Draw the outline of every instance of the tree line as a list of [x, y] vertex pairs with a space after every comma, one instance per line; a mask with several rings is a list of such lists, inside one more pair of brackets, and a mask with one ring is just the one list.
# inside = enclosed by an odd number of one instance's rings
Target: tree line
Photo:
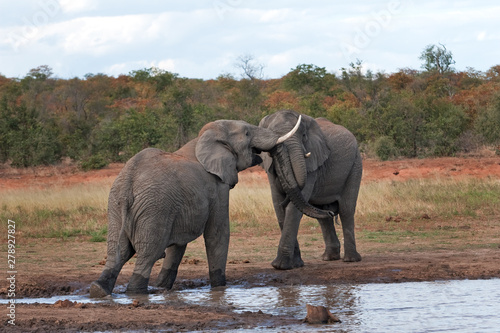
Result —
[[169, 151], [175, 150], [194, 137], [205, 123], [218, 119], [240, 119], [256, 125], [266, 115], [281, 109], [291, 109], [315, 117], [324, 117], [347, 128], [354, 133], [364, 153], [384, 160], [402, 157], [452, 156], [462, 152], [471, 152], [485, 145], [497, 147], [500, 143], [500, 65], [492, 66], [486, 73], [469, 68], [465, 71], [456, 71], [451, 53], [442, 45], [429, 45], [421, 54], [422, 70], [406, 68], [390, 74], [363, 70], [362, 61], [357, 61], [342, 69], [337, 75], [313, 64], [301, 64], [279, 79], [264, 79], [255, 73], [262, 72], [262, 66], [252, 64], [253, 58], [241, 58], [242, 78], [236, 78], [230, 74], [224, 74], [212, 80], [190, 79], [153, 67], [133, 71], [128, 74], [115, 77], [99, 74], [88, 74], [83, 78], [59, 79], [54, 76], [51, 68], [45, 65], [32, 69], [22, 78], [10, 78], [0, 75], [0, 162], [23, 167], [58, 163], [65, 156], [80, 163], [84, 169], [103, 167], [111, 162], [123, 162], [145, 147], [157, 147]]

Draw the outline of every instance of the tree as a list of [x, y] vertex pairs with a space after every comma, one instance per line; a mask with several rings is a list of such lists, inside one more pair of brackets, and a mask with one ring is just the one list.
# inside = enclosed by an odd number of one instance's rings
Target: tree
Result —
[[492, 103], [488, 107], [481, 111], [478, 117], [475, 128], [476, 132], [483, 136], [488, 144], [500, 144], [500, 130], [499, 132], [500, 125], [500, 93], [497, 93], [493, 98]]
[[131, 71], [129, 74], [135, 82], [147, 83], [152, 84], [155, 88], [156, 93], [161, 92], [173, 84], [175, 80], [178, 76], [176, 73], [172, 73], [168, 71], [155, 67], [147, 68], [144, 69]]
[[453, 65], [455, 64], [455, 60], [453, 60], [452, 52], [447, 50], [443, 44], [438, 44], [441, 46], [433, 45], [427, 45], [420, 55], [419, 59], [423, 61], [422, 68], [429, 72], [433, 72], [435, 71], [441, 74], [450, 73], [454, 71]]
[[296, 68], [291, 70], [284, 78], [284, 86], [287, 90], [302, 91], [318, 91], [327, 90], [329, 87], [325, 79], [330, 75], [333, 76], [332, 74], [328, 74], [327, 70], [323, 67], [319, 67], [315, 65], [311, 64], [299, 64]]
[[3, 120], [0, 124], [2, 132], [6, 131], [5, 136], [0, 137], [0, 145], [7, 147], [7, 154], [2, 153], [1, 159], [5, 161], [7, 156], [12, 162], [12, 165], [18, 167], [24, 167], [55, 163], [60, 160], [62, 149], [60, 141], [58, 139], [59, 130], [55, 122], [52, 120], [42, 123], [39, 119], [39, 115], [35, 109], [26, 107], [24, 104], [18, 105], [8, 105], [5, 99], [3, 99], [0, 106], [0, 114]]
[[176, 79], [175, 82], [166, 92], [163, 103], [166, 114], [172, 116], [177, 127], [177, 134], [175, 140], [175, 149], [178, 149], [188, 142], [190, 137], [190, 132], [193, 128], [194, 120], [193, 118], [194, 114], [194, 110], [190, 100], [192, 92], [188, 84], [188, 79]]
[[243, 72], [242, 77], [250, 79], [251, 81], [263, 79], [263, 74], [264, 64], [256, 63], [253, 56], [249, 54], [245, 54], [238, 57], [234, 67], [241, 69]]

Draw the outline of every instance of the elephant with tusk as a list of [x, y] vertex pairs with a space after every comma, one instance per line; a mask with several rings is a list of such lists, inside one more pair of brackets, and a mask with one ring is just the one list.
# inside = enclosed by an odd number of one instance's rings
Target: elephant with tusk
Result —
[[111, 294], [119, 273], [126, 262], [137, 252], [137, 259], [127, 287], [127, 293], [146, 293], [153, 264], [159, 259], [165, 257], [156, 285], [170, 290], [176, 278], [178, 267], [185, 252], [187, 244], [203, 234], [208, 259], [210, 283], [213, 287], [226, 285], [225, 272], [229, 241], [229, 191], [238, 181], [238, 172], [262, 162], [258, 153], [271, 150], [291, 137], [300, 125], [300, 118], [290, 132], [281, 136], [271, 130], [251, 125], [243, 121], [219, 120], [205, 125], [196, 138], [174, 153], [168, 153], [158, 149], [148, 148], [138, 153], [128, 161], [111, 187], [108, 203], [108, 223], [107, 260], [101, 276], [90, 286], [90, 297], [102, 297]]
[[298, 118], [302, 119], [299, 129], [283, 144], [261, 154], [263, 161], [262, 165], [268, 175], [275, 211], [281, 231], [281, 237], [276, 258], [271, 264], [277, 269], [290, 269], [303, 266], [297, 235], [301, 218], [305, 214], [318, 220], [322, 229], [325, 245], [324, 260], [340, 260], [340, 243], [334, 227], [333, 217], [339, 215], [341, 220], [344, 239], [344, 261], [360, 261], [361, 257], [356, 249], [354, 229], [354, 217], [362, 173], [362, 161], [355, 137], [346, 129], [323, 118], [314, 119], [306, 115], [302, 115], [290, 110], [282, 110], [263, 118], [258, 126], [280, 133], [285, 133], [296, 123]]

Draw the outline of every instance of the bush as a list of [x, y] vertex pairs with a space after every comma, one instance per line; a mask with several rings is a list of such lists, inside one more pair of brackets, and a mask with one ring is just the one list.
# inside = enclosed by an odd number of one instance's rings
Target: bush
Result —
[[387, 136], [380, 136], [382, 137], [377, 138], [373, 144], [373, 148], [377, 157], [378, 157], [383, 161], [384, 161], [388, 160], [397, 156], [397, 151], [394, 144], [394, 140], [391, 138]]
[[9, 126], [5, 129], [5, 133], [2, 137], [2, 146], [7, 147], [7, 154], [2, 154], [2, 161], [7, 158], [11, 159], [13, 167], [23, 167], [52, 164], [59, 162], [62, 156], [62, 148], [58, 136], [59, 131], [53, 120], [49, 119], [44, 122], [40, 121], [38, 113], [33, 109], [28, 109], [25, 105], [13, 107], [6, 116], [9, 116]]
[[86, 158], [81, 162], [81, 168], [86, 171], [91, 170], [100, 169], [108, 165], [108, 161], [100, 154], [96, 154], [98, 155], [93, 155]]
[[487, 108], [483, 110], [478, 116], [475, 126], [475, 131], [483, 137], [484, 137], [487, 143], [491, 144], [495, 144], [500, 143], [500, 95], [497, 95], [494, 102]]

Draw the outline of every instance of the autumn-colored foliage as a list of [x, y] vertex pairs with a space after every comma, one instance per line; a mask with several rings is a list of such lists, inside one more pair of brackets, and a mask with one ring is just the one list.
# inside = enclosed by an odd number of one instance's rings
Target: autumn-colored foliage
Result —
[[237, 80], [230, 75], [222, 75], [214, 80], [187, 79], [157, 68], [142, 69], [117, 77], [100, 74], [88, 74], [83, 78], [57, 79], [48, 65], [32, 69], [21, 79], [0, 76], [0, 163], [8, 162], [17, 167], [56, 163], [64, 157], [69, 157], [90, 168], [101, 166], [113, 161], [125, 161], [144, 147], [157, 147], [173, 151], [195, 136], [205, 123], [218, 119], [241, 119], [256, 124], [266, 115], [281, 109], [291, 109], [316, 117], [325, 117], [348, 128], [355, 134], [363, 150], [384, 159], [398, 157], [444, 156], [475, 149], [482, 145], [500, 145], [500, 64], [483, 73], [469, 68], [465, 72], [405, 69], [389, 74], [364, 72], [360, 61], [343, 70], [338, 76], [314, 65], [299, 65], [281, 78], [269, 80], [250, 78]]

